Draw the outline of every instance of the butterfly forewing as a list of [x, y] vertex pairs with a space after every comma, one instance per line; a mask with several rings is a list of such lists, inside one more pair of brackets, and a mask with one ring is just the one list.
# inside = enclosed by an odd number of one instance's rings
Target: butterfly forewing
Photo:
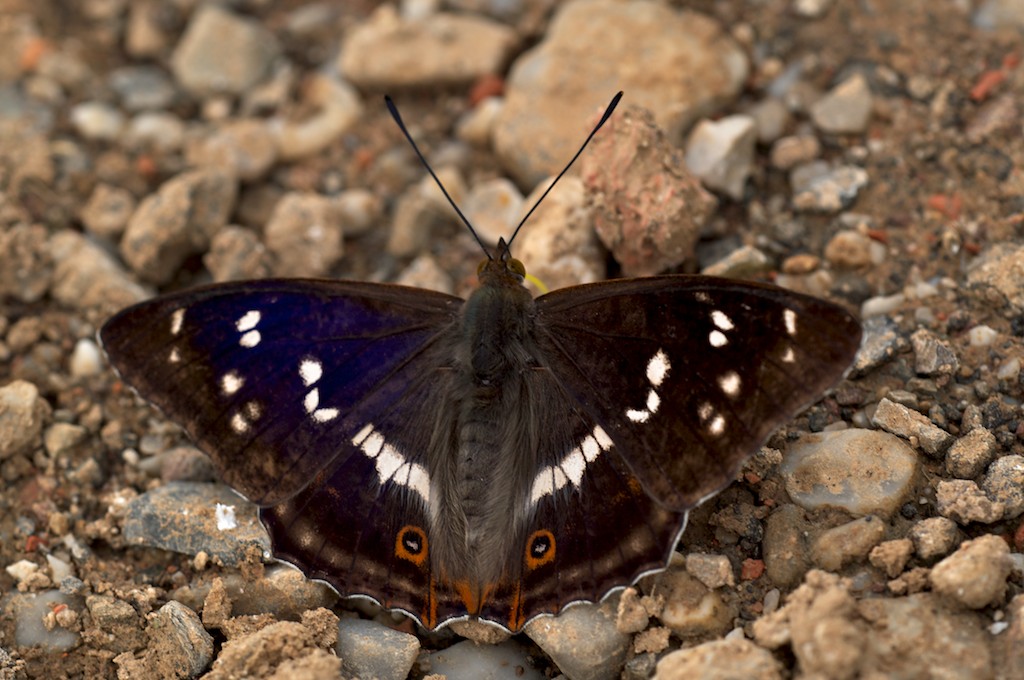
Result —
[[860, 344], [860, 326], [849, 314], [834, 304], [768, 286], [713, 278], [676, 276], [608, 282], [555, 291], [536, 300], [540, 344], [551, 371], [562, 386], [595, 421], [604, 427], [620, 455], [647, 492], [666, 508], [685, 512], [733, 480], [744, 460], [778, 427], [841, 378]]
[[181, 424], [202, 449], [209, 453], [223, 479], [256, 503], [269, 506], [297, 494], [321, 469], [356, 451], [351, 441], [365, 426], [393, 408], [411, 386], [405, 375], [428, 376], [436, 369], [438, 347], [446, 341], [463, 300], [442, 294], [393, 286], [327, 281], [267, 280], [208, 287], [144, 302], [117, 315], [102, 328], [101, 339], [112, 361], [125, 380]]

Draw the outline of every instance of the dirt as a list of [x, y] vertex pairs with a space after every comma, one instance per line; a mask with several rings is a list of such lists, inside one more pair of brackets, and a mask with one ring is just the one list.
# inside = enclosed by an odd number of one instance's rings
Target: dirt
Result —
[[[98, 182], [121, 186], [139, 201], [187, 165], [179, 150], [164, 156], [78, 138], [68, 119], [70, 105], [101, 92], [105, 72], [137, 61], [123, 52], [121, 40], [128, 8], [144, 0], [76, 3], [74, 10], [56, 0], [0, 1], [0, 34], [31, 16], [40, 28], [40, 38], [0, 47], [4, 83], [20, 88], [43, 87], [36, 70], [40, 51], [72, 51], [93, 73], [43, 105], [56, 122], [44, 136], [6, 133], [0, 153], [0, 236], [25, 229], [0, 257], [0, 266], [26, 286], [42, 285], [46, 295], [0, 299], [0, 387], [20, 378], [36, 384], [50, 408], [44, 422], [81, 425], [82, 436], [55, 457], [47, 453], [41, 436], [28, 450], [0, 461], [4, 486], [0, 498], [0, 566], [27, 560], [44, 566], [46, 553], [72, 554], [60, 537], [71, 533], [88, 553], [73, 560], [82, 585], [74, 597], [106, 596], [131, 605], [129, 615], [105, 621], [95, 607], [80, 606], [56, 623], [82, 635], [80, 643], [67, 653], [52, 653], [16, 645], [12, 615], [0, 619], [0, 645], [11, 657], [0, 664], [0, 678], [110, 678], [118, 676], [117, 655], [147, 648], [146, 623], [176, 589], [240, 572], [239, 566], [197, 565], [194, 556], [126, 545], [122, 534], [124, 501], [162, 484], [160, 472], [145, 472], [124, 449], [156, 450], [187, 443], [176, 426], [152, 426], [159, 413], [136, 403], [111, 370], [74, 378], [67, 367], [77, 339], [90, 337], [114, 308], [108, 301], [85, 309], [57, 301], [47, 288], [52, 254], [45, 249], [61, 231], [83, 232], [79, 216]], [[976, 257], [1003, 243], [1020, 245], [1024, 211], [1024, 142], [1019, 115], [1024, 85], [1019, 31], [982, 31], [971, 26], [963, 3], [837, 1], [823, 18], [802, 19], [784, 2], [705, 1], [686, 4], [728, 26], [749, 28], [786, 63], [804, 62], [806, 81], [824, 92], [847, 70], [868, 73], [874, 96], [872, 120], [864, 135], [818, 135], [826, 159], [857, 158], [871, 178], [848, 210], [871, 215], [865, 234], [885, 247], [885, 262], [838, 271], [833, 294], [854, 309], [868, 297], [893, 294], [922, 281], [948, 281], [947, 294], [928, 299], [934, 330], [957, 350], [960, 368], [930, 394], [908, 378], [909, 349], [841, 388], [856, 394], [861, 407], [895, 389], [917, 391], [919, 411], [963, 412], [963, 400], [1011, 412], [994, 430], [1002, 455], [1022, 454], [1021, 385], [995, 379], [992, 368], [1005, 357], [1021, 356], [1022, 311], [965, 289], [966, 270]], [[397, 196], [420, 176], [388, 170], [378, 159], [405, 145], [375, 95], [366, 97], [366, 113], [355, 128], [316, 157], [281, 166], [247, 188], [247, 208], [260, 216], [260, 195], [278, 196], [284, 188], [320, 189], [334, 176], [347, 187], [369, 187], [392, 209]], [[748, 476], [692, 516], [686, 550], [725, 554], [750, 577], [736, 586], [737, 623], [748, 626], [762, 613], [763, 595], [775, 586], [755, 566], [762, 556], [757, 541], [742, 540], [727, 548], [716, 540], [716, 526], [741, 527], [763, 520], [766, 507], [786, 498], [772, 466]], [[714, 225], [697, 252], [714, 252], [719, 243], [769, 244], [779, 262], [800, 252], [822, 256], [835, 216], [800, 213], [810, 242], [784, 246], [775, 236], [790, 196], [785, 173], [769, 167], [767, 147], [758, 147], [754, 176], [742, 201], [722, 200]], [[265, 621], [251, 627], [265, 638], [241, 638], [270, 656], [254, 662], [252, 650], [213, 627], [214, 656], [226, 659], [210, 677], [290, 677], [328, 677], [337, 668], [325, 652], [330, 637], [294, 622]], [[428, 148], [438, 148], [470, 101], [467, 89], [401, 92], [402, 113]], [[389, 279], [409, 262], [383, 253], [388, 235], [382, 225], [345, 243], [346, 254], [332, 273], [342, 277]], [[433, 234], [429, 248], [463, 293], [470, 286], [479, 256], [455, 226]], [[920, 456], [924, 467], [917, 518], [934, 512], [934, 485], [950, 477], [941, 459]], [[273, 30], [299, 2], [269, 0], [235, 3]], [[961, 527], [969, 538], [995, 533], [1020, 552], [1024, 538], [1020, 519]], [[206, 278], [200, 258], [191, 258], [161, 291], [187, 287]], [[997, 350], [968, 346], [967, 331], [981, 323], [996, 329], [1003, 343]], [[324, 44], [285, 46], [299, 69], [314, 70]], [[905, 335], [913, 331], [919, 301], [908, 300], [892, 314]], [[467, 178], [497, 174], [493, 155], [476, 150]], [[186, 98], [172, 106], [185, 121], [217, 114]], [[756, 73], [732, 112], [758, 100], [764, 74]], [[167, 5], [168, 34], [178, 35], [185, 1]], [[912, 75], [934, 84], [917, 100], [905, 89]], [[814, 412], [786, 429], [775, 444], [813, 426]], [[345, 9], [347, 26], [366, 19], [370, 2]], [[910, 517], [895, 518], [886, 537], [894, 540], [910, 529]], [[17, 593], [19, 584], [7, 571], [0, 571], [0, 594]], [[916, 590], [927, 589], [912, 562], [902, 577]], [[800, 674], [791, 653], [776, 653], [787, 675]], [[39, 591], [54, 586], [42, 574], [22, 587]], [[1022, 592], [1019, 575], [1011, 579], [1005, 602]], [[426, 649], [438, 638], [423, 636]]]

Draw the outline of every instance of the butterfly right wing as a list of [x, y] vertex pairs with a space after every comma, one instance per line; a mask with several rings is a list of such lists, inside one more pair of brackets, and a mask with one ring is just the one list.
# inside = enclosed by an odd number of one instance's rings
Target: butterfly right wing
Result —
[[343, 595], [367, 594], [385, 605], [406, 610], [431, 627], [437, 612], [460, 606], [434, 590], [428, 551], [429, 478], [425, 458], [439, 409], [443, 407], [454, 332], [463, 300], [451, 296], [396, 286], [334, 281], [267, 280], [217, 285], [149, 300], [119, 313], [102, 328], [101, 341], [124, 380], [180, 424], [213, 461], [223, 480], [260, 506], [277, 555], [334, 585]]

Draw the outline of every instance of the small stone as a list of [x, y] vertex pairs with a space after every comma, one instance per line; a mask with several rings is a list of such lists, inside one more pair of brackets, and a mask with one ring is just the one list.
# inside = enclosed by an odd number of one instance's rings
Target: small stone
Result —
[[752, 171], [753, 158], [757, 135], [753, 118], [745, 115], [731, 115], [716, 121], [702, 120], [692, 130], [686, 144], [685, 159], [688, 169], [708, 187], [721, 191], [735, 200], [740, 200], [744, 194], [746, 182]]
[[864, 234], [854, 230], [842, 230], [835, 235], [826, 246], [824, 253], [825, 258], [834, 265], [841, 268], [861, 268], [873, 263], [872, 251], [874, 242]]
[[971, 328], [968, 332], [969, 344], [973, 347], [987, 347], [993, 345], [999, 336], [999, 332], [987, 325], [980, 324]]
[[176, 93], [174, 85], [166, 71], [156, 66], [139, 65], [116, 68], [109, 73], [108, 80], [111, 87], [119, 96], [123, 107], [128, 111], [153, 110], [165, 109], [172, 105]]
[[1011, 243], [997, 243], [969, 263], [967, 271], [968, 288], [976, 293], [990, 307], [994, 304], [1009, 305], [1019, 312], [1024, 309], [1024, 246]]
[[652, 627], [636, 635], [634, 639], [633, 651], [637, 654], [652, 653], [660, 653], [668, 648], [671, 631], [665, 627]]
[[[450, 678], [454, 679], [499, 678], [507, 674], [512, 675], [518, 680], [546, 680], [546, 676], [536, 668], [531, 661], [537, 647], [528, 647], [513, 638], [499, 644], [483, 645], [470, 640], [462, 641], [426, 656], [424, 665], [431, 669], [428, 678]], [[604, 678], [600, 674], [585, 677]]]
[[334, 198], [335, 205], [342, 223], [344, 234], [351, 237], [359, 236], [368, 232], [381, 221], [382, 211], [382, 200], [367, 189], [359, 188], [353, 188], [343, 192]]
[[203, 257], [203, 262], [216, 282], [263, 278], [271, 273], [271, 256], [257, 235], [252, 230], [233, 225], [228, 225], [218, 231], [211, 240], [209, 250]]
[[454, 294], [454, 284], [449, 274], [440, 266], [435, 258], [428, 254], [423, 254], [416, 257], [400, 274], [395, 280], [397, 284], [450, 294]]
[[201, 97], [219, 93], [242, 94], [263, 78], [281, 50], [274, 35], [256, 21], [236, 15], [220, 5], [203, 3], [197, 7], [171, 58], [171, 65], [175, 76], [182, 86]]
[[476, 147], [485, 148], [491, 143], [495, 122], [502, 109], [503, 101], [501, 97], [488, 97], [464, 114], [456, 123], [456, 137]]
[[14, 620], [14, 631], [13, 640], [5, 641], [5, 646], [12, 643], [21, 648], [35, 648], [44, 653], [60, 654], [67, 652], [79, 644], [81, 638], [78, 632], [66, 629], [58, 625], [48, 627], [44, 624], [47, 616], [52, 614], [54, 609], [60, 606], [80, 608], [82, 603], [79, 598], [67, 595], [57, 590], [48, 590], [40, 593], [9, 593], [5, 596], [4, 615]]
[[717, 276], [729, 278], [752, 278], [770, 270], [772, 266], [772, 261], [764, 252], [751, 246], [744, 245], [730, 253], [726, 257], [715, 262], [701, 270], [701, 275], [712, 276]]
[[186, 159], [191, 166], [212, 166], [226, 169], [244, 182], [251, 182], [260, 179], [270, 170], [278, 158], [276, 137], [264, 121], [255, 119], [240, 119], [228, 121], [217, 127], [207, 136], [193, 141], [186, 150]]
[[991, 465], [981, 483], [981, 487], [989, 498], [996, 502], [1004, 505], [1004, 519], [1015, 519], [1024, 513], [1024, 456], [1016, 455], [1008, 455], [999, 458]]
[[207, 248], [212, 237], [226, 222], [234, 206], [237, 193], [237, 183], [231, 174], [216, 168], [205, 168], [180, 174], [164, 183], [157, 192], [144, 199], [132, 216], [121, 243], [121, 252], [126, 261], [141, 278], [156, 284], [168, 282], [185, 259]]
[[44, 423], [52, 411], [47, 401], [40, 396], [38, 389], [34, 384], [23, 380], [15, 380], [0, 388], [0, 462], [17, 454], [26, 453], [32, 448], [41, 444], [41, 437]]
[[932, 456], [937, 456], [947, 449], [954, 441], [953, 437], [933, 424], [924, 416], [919, 413], [883, 397], [879, 403], [872, 420], [873, 424], [893, 434], [907, 438], [916, 438], [919, 447]]
[[857, 73], [834, 88], [810, 107], [811, 118], [817, 127], [826, 132], [836, 134], [858, 134], [864, 132], [869, 121], [873, 105], [870, 87], [863, 74]]
[[697, 553], [691, 553], [686, 556], [686, 569], [689, 574], [695, 577], [712, 590], [726, 586], [735, 586], [735, 580], [731, 564], [725, 555], [712, 555]]
[[500, 73], [516, 43], [516, 33], [507, 26], [479, 16], [439, 12], [415, 21], [399, 18], [392, 8], [381, 8], [351, 32], [343, 43], [338, 65], [345, 77], [358, 87], [373, 90], [408, 87], [464, 86], [483, 76]]
[[340, 259], [343, 252], [343, 237], [341, 219], [333, 203], [328, 199], [317, 194], [301, 192], [290, 192], [281, 197], [265, 229], [266, 246], [275, 258], [274, 275], [288, 277], [312, 277], [325, 276]]
[[88, 201], [81, 211], [79, 216], [87, 230], [97, 235], [113, 239], [119, 237], [124, 231], [132, 213], [135, 209], [136, 203], [131, 193], [124, 189], [104, 183], [98, 183], [94, 189]]
[[841, 508], [854, 515], [878, 515], [889, 518], [897, 511], [911, 492], [918, 470], [918, 454], [895, 436], [882, 432], [852, 428], [846, 430], [806, 435], [789, 446], [779, 468], [791, 499], [805, 509]]
[[70, 120], [76, 131], [84, 138], [88, 140], [114, 141], [118, 139], [125, 125], [125, 117], [120, 111], [110, 105], [99, 102], [85, 102], [72, 107], [69, 116]]
[[1001, 502], [995, 502], [988, 498], [975, 482], [970, 480], [953, 480], [949, 481], [940, 481], [937, 486], [937, 509], [940, 514], [954, 520], [963, 526], [972, 522], [991, 523], [1001, 520], [1006, 506]]
[[682, 678], [699, 678], [707, 680], [734, 680], [740, 678], [752, 680], [782, 680], [785, 676], [781, 665], [770, 652], [745, 639], [726, 638], [671, 652], [658, 662], [654, 680], [672, 680]]
[[649, 112], [634, 108], [628, 108], [611, 118], [581, 159], [581, 175], [592, 203], [593, 223], [599, 237], [622, 267], [624, 274], [631, 276], [653, 275], [691, 258], [702, 226], [714, 210], [717, 200], [700, 186], [700, 182], [682, 168], [676, 151]]
[[920, 375], [952, 375], [959, 369], [959, 361], [955, 352], [948, 342], [939, 339], [931, 332], [926, 329], [919, 329], [912, 334], [911, 341], [915, 356], [915, 371]]
[[947, 517], [933, 517], [919, 521], [911, 528], [909, 535], [915, 546], [916, 553], [920, 559], [929, 561], [949, 554], [957, 545], [960, 539], [960, 534], [956, 523]]
[[557, 617], [540, 617], [530, 622], [524, 631], [540, 648], [544, 650], [567, 677], [581, 677], [612, 680], [618, 678], [626, 659], [631, 640], [629, 636], [618, 631], [616, 624], [617, 597], [610, 597], [599, 605], [582, 604], [567, 608]]
[[1006, 592], [1006, 582], [1010, 572], [1009, 547], [1001, 537], [991, 534], [986, 534], [976, 539], [963, 543], [957, 551], [934, 566], [931, 571], [931, 583], [936, 592], [940, 593], [966, 607], [976, 609], [1001, 604]]
[[816, 565], [829, 571], [837, 571], [848, 564], [860, 561], [868, 555], [870, 551], [882, 541], [885, 535], [885, 524], [879, 517], [867, 516], [825, 531], [812, 544], [812, 559]]
[[[527, 273], [537, 278], [549, 290], [602, 280], [606, 273], [606, 255], [594, 231], [592, 207], [582, 180], [577, 177], [569, 176], [562, 179], [557, 188], [538, 207], [516, 239], [516, 256], [526, 266]], [[526, 200], [526, 205], [533, 205], [547, 185], [542, 182]]]
[[860, 349], [854, 361], [853, 370], [855, 374], [862, 375], [890, 361], [904, 343], [900, 335], [898, 327], [892, 319], [882, 316], [866, 316], [862, 326], [863, 337]]
[[638, 591], [632, 587], [627, 587], [622, 591], [616, 615], [616, 626], [619, 631], [625, 634], [635, 634], [647, 628], [650, 618], [649, 613], [644, 606]]
[[346, 677], [361, 678], [378, 678], [382, 680], [404, 680], [410, 673], [420, 651], [420, 642], [415, 636], [395, 630], [374, 621], [346, 617], [338, 622], [338, 637], [335, 649], [342, 662], [342, 668]]
[[762, 144], [771, 144], [780, 138], [790, 123], [791, 116], [788, 108], [782, 100], [770, 96], [752, 106], [745, 112], [754, 119], [758, 137], [758, 142]]
[[185, 137], [185, 123], [177, 116], [171, 113], [161, 111], [142, 113], [132, 118], [123, 136], [123, 141], [127, 148], [150, 150], [161, 152], [169, 152], [176, 151], [181, 148]]
[[[342, 672], [342, 659], [327, 651], [337, 643], [338, 619], [330, 610], [318, 609], [303, 613], [301, 621], [277, 621], [249, 634], [231, 637], [220, 650], [210, 672], [204, 676], [205, 680], [231, 680], [235, 678], [275, 677], [280, 678], [330, 678], [347, 677]], [[268, 674], [268, 669], [276, 669], [272, 676]]]
[[868, 173], [862, 168], [851, 165], [843, 165], [834, 168], [824, 161], [813, 161], [795, 167], [790, 174], [790, 182], [793, 192], [793, 205], [796, 210], [830, 213], [835, 213], [849, 206], [854, 200], [859, 192], [868, 182]]
[[815, 159], [820, 155], [821, 149], [818, 139], [811, 135], [796, 135], [779, 138], [772, 146], [770, 154], [770, 161], [773, 166], [783, 171], [788, 170], [797, 165], [809, 162]]
[[[262, 575], [246, 578], [237, 573], [230, 573], [222, 576], [223, 586], [230, 601], [231, 612], [234, 617], [270, 615], [278, 619], [298, 619], [305, 611], [334, 606], [338, 597], [333, 589], [322, 581], [308, 579], [298, 570], [286, 564], [271, 564]], [[169, 596], [195, 610], [200, 610], [214, 586], [204, 581], [201, 585], [186, 585], [173, 591]]]
[[[350, 84], [326, 73], [313, 73], [303, 83], [301, 104], [306, 115], [299, 120], [278, 117], [270, 121], [270, 128], [277, 143], [277, 154], [283, 161], [292, 161], [318, 154], [338, 139], [358, 122], [363, 111], [363, 105], [358, 93]], [[306, 107], [315, 109], [311, 116], [305, 111]]]
[[88, 431], [82, 426], [69, 423], [56, 422], [45, 429], [43, 440], [46, 452], [52, 458], [69, 454], [73, 448], [82, 443], [88, 436]]
[[664, 596], [665, 604], [659, 617], [662, 623], [680, 637], [707, 635], [720, 635], [728, 630], [735, 613], [731, 605], [725, 602], [720, 596], [681, 568], [669, 568], [656, 576], [656, 592]]
[[766, 570], [772, 582], [781, 587], [792, 587], [798, 584], [810, 567], [808, 536], [812, 527], [799, 507], [793, 504], [786, 504], [771, 514], [766, 521], [762, 549]]
[[140, 616], [129, 602], [106, 595], [90, 595], [85, 600], [94, 625], [102, 631], [104, 640], [104, 647], [116, 653], [131, 651], [145, 645]]
[[869, 557], [870, 563], [877, 568], [883, 570], [890, 579], [895, 577], [902, 573], [914, 551], [914, 544], [912, 540], [904, 538], [882, 542], [871, 550]]
[[972, 430], [954, 442], [947, 451], [945, 461], [946, 470], [953, 476], [962, 479], [974, 479], [988, 466], [995, 456], [997, 445], [995, 437], [989, 430], [980, 427]]
[[500, 237], [508, 239], [524, 214], [524, 197], [517, 187], [510, 180], [499, 177], [482, 182], [471, 189], [462, 207], [465, 214], [483, 240], [489, 243], [497, 243]]

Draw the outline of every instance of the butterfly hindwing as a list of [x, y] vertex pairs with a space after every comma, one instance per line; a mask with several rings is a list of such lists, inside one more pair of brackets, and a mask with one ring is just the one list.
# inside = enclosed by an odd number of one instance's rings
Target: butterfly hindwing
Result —
[[684, 512], [725, 486], [735, 477], [743, 461], [780, 425], [795, 415], [840, 378], [859, 347], [860, 329], [854, 318], [834, 304], [769, 286], [707, 277], [674, 276], [604, 282], [555, 291], [536, 300], [539, 343], [555, 379], [607, 433], [621, 457], [645, 490], [666, 508]]

